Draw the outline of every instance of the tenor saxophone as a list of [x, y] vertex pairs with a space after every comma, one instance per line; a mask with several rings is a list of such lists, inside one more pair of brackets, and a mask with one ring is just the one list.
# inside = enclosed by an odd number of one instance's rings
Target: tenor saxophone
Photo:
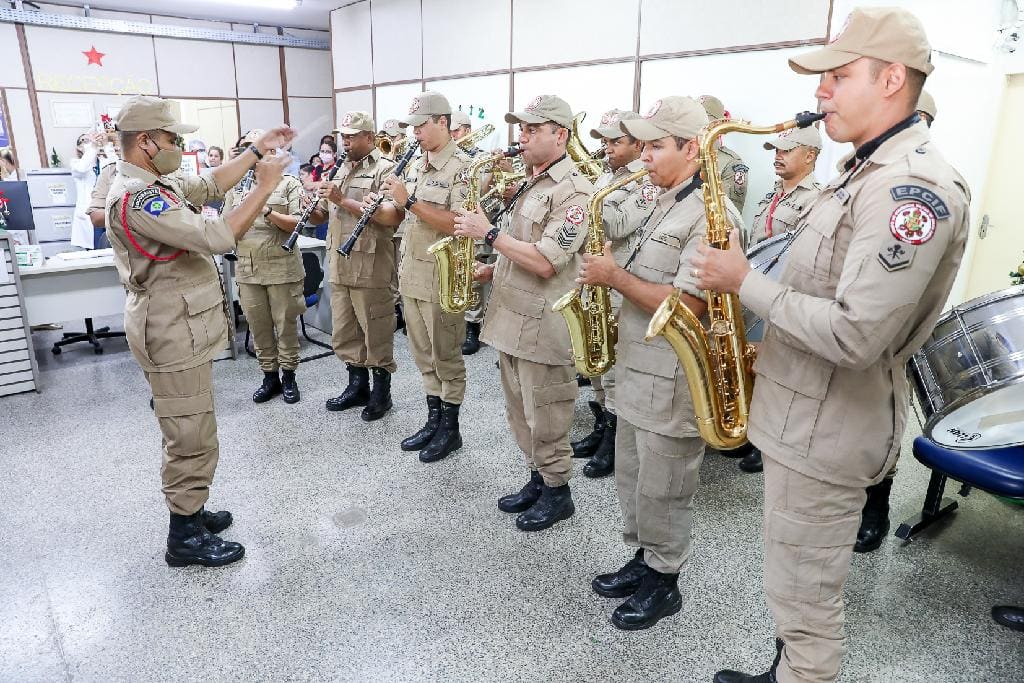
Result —
[[[617, 324], [611, 304], [608, 286], [583, 285], [566, 293], [553, 305], [552, 310], [562, 314], [568, 327], [576, 369], [582, 375], [590, 377], [603, 374], [611, 368], [615, 361], [615, 346], [617, 339]], [[601, 255], [604, 249], [605, 235], [603, 227], [602, 207], [605, 197], [615, 190], [647, 176], [649, 172], [645, 169], [632, 173], [594, 193], [589, 203], [588, 241], [586, 247], [587, 254]]]
[[[742, 308], [737, 295], [706, 290], [708, 323], [707, 329], [682, 300], [678, 289], [659, 305], [648, 326], [645, 337], [649, 341], [660, 334], [670, 343], [684, 370], [693, 402], [698, 431], [709, 446], [721, 450], [731, 450], [745, 443], [754, 378], [752, 368], [756, 354], [755, 348], [746, 341]], [[730, 229], [714, 143], [719, 136], [731, 132], [761, 135], [777, 133], [795, 127], [804, 128], [823, 118], [823, 114], [803, 112], [791, 120], [771, 126], [754, 126], [745, 121], [723, 120], [709, 124], [699, 135], [699, 158], [707, 225], [707, 243], [713, 248], [728, 249]]]
[[[479, 295], [472, 291], [473, 277], [473, 268], [475, 257], [475, 242], [472, 237], [447, 236], [428, 246], [428, 252], [434, 256], [438, 265], [440, 306], [447, 313], [461, 313], [479, 304]], [[500, 151], [486, 155], [472, 163], [468, 169], [468, 192], [463, 204], [463, 209], [469, 212], [475, 212], [480, 203], [480, 183], [479, 172], [485, 167], [510, 154], [510, 152]]]

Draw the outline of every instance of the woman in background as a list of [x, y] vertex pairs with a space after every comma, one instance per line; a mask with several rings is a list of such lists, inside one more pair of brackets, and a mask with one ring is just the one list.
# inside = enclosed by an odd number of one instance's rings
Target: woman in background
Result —
[[86, 249], [105, 248], [109, 247], [104, 230], [95, 228], [88, 214], [92, 193], [101, 169], [117, 160], [116, 152], [108, 142], [105, 133], [90, 131], [80, 135], [76, 143], [76, 158], [70, 165], [76, 188], [76, 201], [71, 232], [71, 244]]
[[0, 150], [0, 180], [5, 181], [15, 181], [19, 180], [16, 161], [12, 151], [6, 147]]

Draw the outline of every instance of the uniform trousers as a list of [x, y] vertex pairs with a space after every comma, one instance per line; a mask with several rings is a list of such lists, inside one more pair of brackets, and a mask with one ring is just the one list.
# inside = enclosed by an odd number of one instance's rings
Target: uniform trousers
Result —
[[548, 486], [556, 487], [567, 483], [571, 476], [572, 462], [568, 436], [571, 426], [578, 389], [575, 379], [575, 368], [571, 365], [543, 365], [499, 351], [499, 365], [508, 422], [517, 444], [524, 454], [527, 466], [540, 474]]
[[764, 467], [765, 563], [764, 585], [768, 605], [774, 616], [777, 636], [786, 644], [776, 675], [780, 683], [814, 683], [835, 681], [838, 676], [845, 643], [843, 590], [848, 574], [866, 495], [864, 488], [842, 486], [811, 478], [783, 465], [766, 452], [763, 456]]
[[241, 306], [252, 334], [256, 354], [261, 370], [268, 372], [277, 371], [279, 367], [286, 370], [295, 370], [299, 362], [299, 343], [296, 319], [306, 310], [303, 294], [303, 281], [291, 283], [265, 285], [238, 283]]
[[219, 457], [219, 446], [212, 390], [212, 360], [193, 368], [168, 372], [146, 372], [145, 376], [151, 387], [155, 412], [162, 434], [163, 460], [161, 470], [162, 488], [168, 508], [175, 514], [190, 515], [199, 510], [207, 500]]
[[677, 574], [690, 557], [693, 513], [693, 499], [699, 483], [699, 472], [705, 449], [704, 442], [698, 437], [670, 437], [645, 430], [620, 417], [617, 424], [615, 470], [616, 487], [624, 521], [623, 540], [628, 547], [644, 548], [644, 561], [659, 573]]
[[461, 349], [465, 336], [466, 324], [462, 313], [448, 313], [442, 310], [439, 304], [403, 295], [402, 301], [408, 339], [414, 360], [421, 373], [424, 389], [428, 395], [439, 396], [443, 402], [460, 405], [463, 401], [466, 385], [466, 371]]
[[381, 367], [393, 374], [397, 368], [393, 352], [396, 318], [393, 295], [389, 287], [375, 288], [362, 288], [331, 284], [332, 346], [337, 357], [344, 362], [356, 367]]

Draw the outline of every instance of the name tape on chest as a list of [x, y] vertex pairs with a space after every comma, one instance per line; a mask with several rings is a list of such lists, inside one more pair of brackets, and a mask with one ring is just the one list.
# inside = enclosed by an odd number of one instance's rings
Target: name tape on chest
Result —
[[947, 206], [942, 199], [929, 189], [918, 185], [899, 185], [891, 188], [890, 193], [893, 199], [897, 201], [904, 200], [914, 200], [922, 203], [928, 206], [932, 211], [936, 219], [941, 220], [948, 218], [950, 214]]
[[430, 179], [425, 182], [425, 187], [439, 187], [445, 189], [450, 189], [450, 184], [446, 181], [438, 180], [434, 179]]
[[654, 232], [649, 239], [653, 242], [659, 243], [672, 248], [678, 251], [682, 249], [682, 243], [679, 238], [671, 234]]

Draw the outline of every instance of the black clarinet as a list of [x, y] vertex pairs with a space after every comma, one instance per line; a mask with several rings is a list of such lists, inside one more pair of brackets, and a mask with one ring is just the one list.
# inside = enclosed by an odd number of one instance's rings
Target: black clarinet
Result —
[[[287, 252], [292, 252], [300, 235], [300, 231], [305, 227], [309, 219], [319, 202], [319, 197], [314, 197], [313, 201], [306, 208], [300, 216], [297, 225], [286, 241], [280, 246]], [[327, 182], [333, 181], [337, 173], [347, 158], [347, 153], [343, 152], [339, 156], [334, 167], [331, 170], [327, 178]]]
[[[384, 200], [384, 196], [382, 192], [375, 201], [365, 209], [346, 242], [338, 248], [337, 252], [348, 258], [351, 253], [358, 238]], [[413, 141], [393, 171], [394, 176], [401, 178], [406, 167], [419, 147], [419, 141]]]

